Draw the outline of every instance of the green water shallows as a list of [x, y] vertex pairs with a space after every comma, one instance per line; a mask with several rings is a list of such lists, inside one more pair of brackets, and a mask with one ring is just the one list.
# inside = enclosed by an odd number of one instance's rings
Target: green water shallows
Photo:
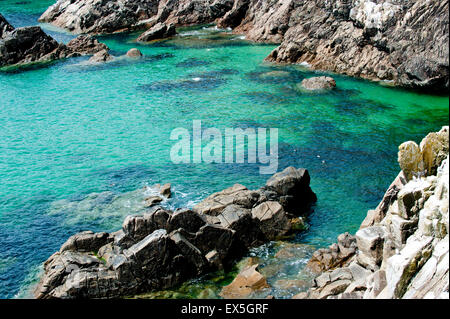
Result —
[[[294, 240], [317, 248], [331, 244], [339, 233], [357, 230], [367, 211], [377, 205], [387, 187], [398, 172], [396, 157], [398, 145], [407, 139], [419, 141], [426, 134], [448, 124], [448, 98], [414, 93], [335, 75], [338, 89], [325, 95], [302, 94], [294, 87], [304, 78], [316, 74], [299, 66], [276, 66], [261, 62], [275, 46], [252, 44], [237, 36], [211, 28], [182, 29], [180, 35], [173, 39], [148, 45], [134, 44], [135, 35], [118, 35], [101, 38], [112, 50], [113, 55], [120, 56], [133, 47], [138, 47], [146, 56], [137, 62], [121, 58], [111, 63], [93, 66], [86, 64], [87, 58], [72, 59], [25, 72], [0, 73], [0, 298], [20, 297], [35, 280], [41, 264], [73, 233], [86, 229], [109, 231], [118, 229], [125, 215], [142, 210], [143, 185], [172, 182], [175, 197], [163, 204], [173, 207], [191, 206], [209, 194], [237, 183], [256, 188], [263, 184], [268, 177], [259, 174], [258, 165], [193, 164], [176, 166], [170, 160], [170, 132], [177, 127], [192, 129], [192, 120], [202, 120], [203, 127], [279, 127], [279, 169], [292, 166], [309, 168], [312, 179], [312, 187], [319, 199], [309, 219], [309, 229]], [[50, 1], [35, 1], [18, 4], [14, 1], [1, 1], [0, 10], [14, 25], [31, 25]], [[269, 282], [286, 279], [297, 279], [307, 257], [306, 252], [302, 260], [292, 260], [278, 265]], [[268, 268], [273, 267], [276, 245], [271, 244], [254, 252]], [[45, 29], [62, 41], [68, 41], [72, 36], [45, 25]]]

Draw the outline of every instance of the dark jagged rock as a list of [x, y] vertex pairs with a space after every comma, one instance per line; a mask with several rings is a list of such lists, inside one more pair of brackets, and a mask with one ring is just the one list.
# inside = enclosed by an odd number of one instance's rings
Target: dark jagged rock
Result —
[[25, 27], [23, 28], [19, 28], [5, 34], [1, 40], [0, 38], [0, 67], [4, 66], [37, 62], [49, 61], [65, 57], [67, 53], [64, 45], [60, 44], [42, 31], [41, 27]]
[[[36, 298], [111, 298], [142, 293], [148, 291], [169, 288], [186, 280], [215, 270], [228, 268], [249, 249], [286, 234], [290, 229], [292, 214], [287, 213], [279, 200], [288, 194], [296, 202], [310, 200], [312, 192], [309, 186], [309, 176], [306, 170], [289, 168], [270, 179], [265, 187], [252, 192], [240, 184], [210, 196], [192, 210], [183, 209], [173, 212], [157, 207], [142, 215], [128, 216], [123, 223], [122, 229], [114, 233], [101, 233], [83, 232], [70, 237], [57, 253], [51, 256], [44, 265], [44, 274], [36, 290]], [[264, 194], [273, 189], [270, 199]]]
[[109, 47], [90, 36], [80, 36], [72, 40], [66, 45], [59, 43], [37, 26], [33, 27], [26, 27], [15, 29], [0, 15], [0, 29], [2, 32], [0, 39], [0, 67], [15, 65], [19, 66], [33, 63], [48, 62], [60, 59], [83, 55], [96, 55], [94, 60], [98, 62], [110, 60], [112, 56], [108, 55]]
[[108, 51], [109, 49], [105, 44], [101, 43], [93, 37], [88, 35], [81, 35], [67, 43], [67, 47], [73, 54], [84, 55], [93, 55], [101, 51], [106, 50]]
[[14, 30], [14, 29], [2, 15], [0, 13], [0, 38], [2, 38], [5, 34]]
[[426, 0], [390, 0], [378, 1], [362, 0], [329, 1], [313, 0], [308, 1], [284, 0], [163, 0], [149, 1], [127, 0], [122, 1], [60, 0], [44, 13], [40, 19], [76, 33], [110, 33], [127, 30], [150, 28], [146, 41], [167, 36], [164, 25], [182, 26], [215, 22], [221, 27], [232, 27], [235, 33], [244, 33], [248, 40], [282, 44], [267, 57], [269, 61], [293, 63], [308, 63], [311, 67], [378, 81], [388, 81], [401, 86], [447, 92], [449, 83], [448, 14], [448, 1], [442, 0], [430, 2]]
[[430, 2], [423, 0], [408, 1], [404, 0], [392, 1], [349, 1], [336, 2], [306, 1], [296, 5], [290, 16], [290, 28], [285, 34], [281, 46], [273, 51], [267, 59], [271, 61], [295, 63], [308, 63], [312, 68], [326, 70], [369, 79], [390, 81], [397, 85], [413, 88], [430, 89], [444, 92], [448, 90], [449, 75], [448, 70], [449, 61], [448, 40], [448, 1], [444, 0]]

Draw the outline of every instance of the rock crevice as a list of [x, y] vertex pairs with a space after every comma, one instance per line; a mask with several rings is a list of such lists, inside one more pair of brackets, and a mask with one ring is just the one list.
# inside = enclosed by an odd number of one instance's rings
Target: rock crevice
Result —
[[55, 253], [44, 263], [44, 274], [36, 290], [36, 298], [112, 298], [168, 288], [187, 280], [215, 270], [228, 268], [251, 248], [285, 235], [292, 230], [290, 220], [297, 216], [301, 219], [309, 210], [309, 206], [317, 199], [309, 186], [310, 178], [307, 170], [290, 167], [282, 172], [275, 174], [264, 187], [253, 191], [241, 185], [237, 185], [211, 195], [192, 209], [179, 209], [173, 212], [157, 206], [142, 215], [128, 216], [123, 223], [122, 229], [113, 233], [95, 233], [87, 231], [74, 235]]

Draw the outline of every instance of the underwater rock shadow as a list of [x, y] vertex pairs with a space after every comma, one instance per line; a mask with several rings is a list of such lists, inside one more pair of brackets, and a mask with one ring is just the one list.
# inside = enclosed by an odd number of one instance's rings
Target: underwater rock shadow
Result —
[[211, 62], [209, 61], [203, 60], [196, 58], [188, 58], [176, 64], [176, 67], [183, 68], [192, 68], [202, 66], [207, 66], [211, 64]]
[[139, 85], [136, 89], [146, 92], [169, 92], [174, 90], [193, 91], [210, 91], [216, 89], [227, 82], [227, 80], [223, 78], [194, 78], [192, 79], [185, 79], [176, 81], [162, 81], [154, 82], [149, 84]]

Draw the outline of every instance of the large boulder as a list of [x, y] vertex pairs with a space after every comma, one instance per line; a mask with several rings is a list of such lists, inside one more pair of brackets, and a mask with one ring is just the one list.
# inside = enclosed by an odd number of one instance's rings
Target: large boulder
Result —
[[0, 40], [0, 67], [11, 65], [26, 64], [36, 62], [42, 62], [49, 61], [65, 57], [67, 53], [64, 45], [60, 44], [55, 40], [49, 36], [39, 27], [22, 27], [6, 33]]
[[[142, 57], [143, 53], [142, 55], [141, 51], [136, 48], [133, 48], [128, 51], [127, 50], [126, 56], [132, 58], [137, 58]], [[167, 197], [170, 197], [170, 190], [170, 184], [168, 184], [168, 188], [165, 189], [165, 192], [161, 191], [161, 194], [164, 195]], [[167, 187], [166, 185], [163, 186]], [[167, 196], [165, 195], [169, 195], [169, 196]]]
[[304, 79], [301, 83], [301, 87], [303, 90], [312, 91], [321, 91], [328, 90], [332, 89], [336, 87], [336, 83], [334, 79], [330, 77], [325, 76], [321, 76], [319, 77], [315, 77]]
[[266, 183], [266, 185], [262, 190], [273, 190], [278, 196], [280, 202], [285, 210], [291, 214], [298, 215], [305, 213], [312, 202], [313, 203], [318, 199], [310, 187], [310, 177], [309, 172], [305, 169], [297, 169], [293, 167], [289, 167], [284, 170], [272, 176]]
[[235, 204], [243, 207], [249, 209], [251, 209], [258, 200], [260, 196], [258, 192], [249, 190], [244, 186], [239, 184], [235, 184], [235, 185], [222, 191], [215, 193], [211, 195], [201, 202], [194, 207], [194, 211], [199, 213], [208, 215], [215, 216], [219, 215], [228, 205]]
[[110, 61], [114, 59], [109, 53], [108, 50], [102, 50], [100, 51], [95, 53], [89, 60], [90, 63], [99, 63], [106, 62]]
[[414, 176], [418, 176], [423, 173], [424, 168], [423, 165], [423, 160], [421, 152], [419, 147], [416, 143], [412, 141], [407, 142], [403, 143], [399, 146], [398, 160], [400, 167], [404, 173], [407, 180], [411, 180]]
[[72, 40], [66, 45], [59, 43], [50, 36], [45, 33], [40, 27], [26, 27], [15, 29], [0, 15], [0, 25], [1, 29], [0, 40], [0, 67], [16, 65], [19, 66], [35, 63], [49, 62], [60, 59], [83, 55], [94, 55], [90, 62], [95, 62], [108, 61], [112, 59], [108, 52], [109, 48], [104, 44], [90, 36], [80, 36]]
[[286, 234], [290, 229], [290, 223], [288, 218], [282, 206], [277, 202], [272, 201], [268, 201], [263, 203], [252, 209], [252, 217], [259, 221], [260, 228], [262, 232], [268, 240], [273, 240], [277, 238]]

